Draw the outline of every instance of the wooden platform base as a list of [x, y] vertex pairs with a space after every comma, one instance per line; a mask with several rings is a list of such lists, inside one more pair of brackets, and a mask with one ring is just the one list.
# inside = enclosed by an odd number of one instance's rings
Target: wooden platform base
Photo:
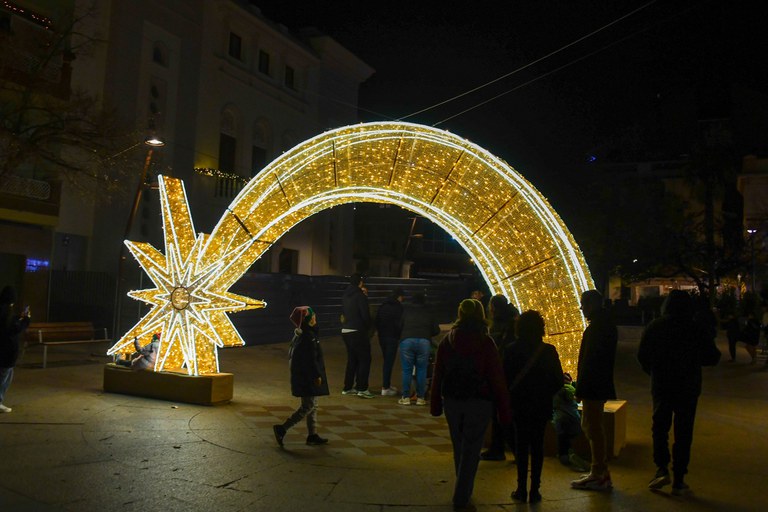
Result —
[[105, 392], [124, 394], [187, 403], [210, 405], [228, 402], [233, 398], [233, 373], [222, 373], [197, 376], [190, 376], [185, 373], [164, 371], [160, 372], [141, 370], [135, 370], [110, 363], [104, 366], [104, 381], [103, 386]]

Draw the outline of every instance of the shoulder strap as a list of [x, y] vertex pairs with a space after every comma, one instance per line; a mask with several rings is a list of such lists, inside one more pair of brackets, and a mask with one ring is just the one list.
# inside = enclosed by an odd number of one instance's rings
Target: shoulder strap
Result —
[[520, 382], [525, 377], [537, 360], [542, 352], [545, 344], [541, 343], [526, 364], [517, 375], [514, 380], [509, 386], [509, 390], [512, 391]]

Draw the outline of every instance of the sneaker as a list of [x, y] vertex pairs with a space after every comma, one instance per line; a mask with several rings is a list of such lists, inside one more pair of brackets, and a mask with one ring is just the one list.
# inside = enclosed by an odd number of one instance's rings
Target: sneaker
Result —
[[609, 472], [607, 471], [600, 475], [592, 474], [592, 473], [584, 475], [580, 478], [571, 482], [571, 487], [575, 489], [589, 490], [604, 491], [608, 491], [612, 489], [612, 483]]
[[358, 391], [356, 389], [352, 388], [348, 390], [342, 390], [341, 394], [344, 395], [357, 395], [358, 393]]
[[307, 437], [306, 442], [307, 445], [315, 446], [319, 445], [323, 445], [328, 443], [328, 439], [320, 437], [320, 436], [316, 434], [312, 434]]
[[384, 396], [396, 396], [398, 392], [397, 388], [391, 387], [389, 388], [382, 388], [381, 395]]
[[518, 489], [511, 494], [511, 498], [514, 502], [519, 503], [526, 503], [527, 501], [527, 493], [525, 489]]
[[375, 398], [375, 394], [370, 393], [370, 391], [366, 389], [367, 390], [361, 391], [360, 390], [357, 394], [358, 397], [367, 399], [374, 398]]
[[399, 399], [397, 403], [400, 405], [411, 405], [411, 401], [409, 397], [403, 397]]
[[285, 428], [282, 424], [273, 425], [273, 432], [276, 440], [279, 446], [283, 447], [283, 440], [287, 432]]
[[647, 488], [654, 490], [658, 490], [667, 485], [671, 483], [669, 472], [666, 468], [659, 468], [656, 473], [653, 479], [649, 483]]
[[0, 413], [8, 413], [12, 412], [12, 408], [6, 406], [2, 404], [0, 404]]
[[425, 406], [427, 403], [425, 399], [423, 398], [417, 398], [415, 405], [418, 406]]
[[672, 489], [671, 494], [675, 496], [687, 496], [693, 493], [690, 488], [687, 484], [680, 482], [682, 483], [674, 483]]
[[505, 454], [502, 452], [497, 452], [489, 450], [480, 453], [480, 459], [486, 461], [502, 461], [506, 460]]

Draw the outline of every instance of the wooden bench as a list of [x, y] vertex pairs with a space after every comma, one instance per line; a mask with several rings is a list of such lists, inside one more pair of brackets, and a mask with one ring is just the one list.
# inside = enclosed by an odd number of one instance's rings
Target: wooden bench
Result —
[[82, 321], [80, 322], [45, 322], [31, 323], [25, 333], [25, 346], [38, 344], [43, 346], [43, 360], [42, 367], [47, 368], [47, 351], [49, 346], [56, 345], [64, 345], [102, 343], [113, 341], [107, 337], [107, 328], [96, 329], [91, 321]]
[[[627, 404], [626, 400], [608, 400], [604, 407], [603, 418], [606, 437], [606, 445], [608, 458], [618, 457], [622, 448], [626, 447]], [[544, 454], [550, 456], [557, 456], [557, 437], [552, 423], [548, 422], [545, 432]], [[583, 458], [590, 460], [590, 446], [583, 431], [572, 443], [572, 449]]]

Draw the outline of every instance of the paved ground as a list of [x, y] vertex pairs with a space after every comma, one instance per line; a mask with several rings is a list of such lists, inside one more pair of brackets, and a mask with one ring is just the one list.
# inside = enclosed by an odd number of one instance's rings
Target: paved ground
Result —
[[[15, 411], [0, 415], [0, 511], [167, 511], [393, 511], [398, 510], [449, 511], [453, 479], [449, 442], [443, 418], [431, 418], [426, 408], [397, 406], [395, 396], [370, 400], [339, 396], [344, 357], [341, 340], [333, 337], [323, 341], [333, 396], [321, 398], [321, 433], [332, 440], [326, 447], [306, 447], [303, 424], [288, 433], [285, 450], [276, 447], [270, 426], [287, 415], [298, 402], [288, 394], [286, 343], [222, 351], [221, 369], [235, 374], [235, 396], [231, 404], [209, 408], [106, 393], [101, 390], [103, 357], [90, 355], [91, 347], [52, 348], [48, 369], [40, 369], [41, 353], [31, 349], [26, 355], [5, 402]], [[652, 473], [648, 382], [634, 361], [638, 330], [622, 328], [616, 375], [619, 397], [629, 401], [627, 446], [611, 464], [615, 490], [609, 494], [570, 490], [568, 482], [577, 475], [550, 458], [545, 459], [541, 505], [513, 505], [509, 496], [515, 481], [515, 466], [506, 462], [481, 462], [473, 498], [480, 511], [536, 509], [558, 511], [663, 511], [765, 510], [768, 454], [768, 370], [747, 364], [748, 357], [742, 348], [737, 362], [705, 370], [705, 390], [699, 406], [689, 482], [696, 494], [685, 499], [648, 491], [646, 485]], [[380, 357], [375, 339], [372, 384], [380, 385]]]

